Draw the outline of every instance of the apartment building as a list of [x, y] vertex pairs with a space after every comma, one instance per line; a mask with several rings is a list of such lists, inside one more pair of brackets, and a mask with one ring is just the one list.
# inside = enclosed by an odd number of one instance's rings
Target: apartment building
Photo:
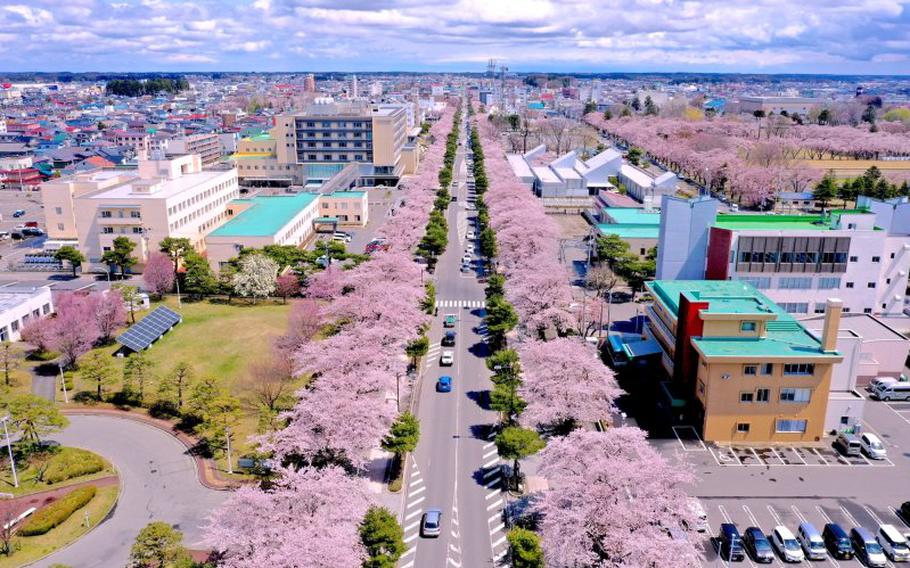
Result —
[[270, 180], [305, 185], [321, 169], [334, 166], [338, 171], [350, 162], [361, 165], [361, 185], [394, 185], [402, 175], [414, 173], [417, 161], [413, 154], [418, 151], [417, 145], [407, 143], [407, 106], [398, 104], [371, 104], [365, 101], [351, 101], [337, 102], [330, 99], [319, 99], [298, 113], [280, 115], [275, 118], [275, 125], [267, 135], [241, 140], [234, 158], [237, 162], [239, 175], [244, 180]]
[[138, 159], [145, 159], [150, 156], [151, 148], [151, 135], [143, 131], [114, 131], [108, 136], [117, 146], [128, 146], [132, 148], [135, 154]]
[[676, 281], [656, 280], [645, 284], [655, 299], [648, 309], [644, 334], [659, 345], [661, 362], [672, 378], [671, 386], [689, 404], [688, 417], [701, 432], [701, 438], [710, 442], [786, 443], [819, 441], [824, 433], [832, 370], [843, 358], [836, 348], [842, 303], [836, 299], [829, 299], [821, 337], [817, 338], [789, 314], [748, 283], [736, 281]]
[[174, 138], [167, 141], [167, 155], [174, 155], [195, 154], [199, 155], [202, 162], [202, 167], [207, 167], [217, 163], [221, 160], [222, 155], [222, 141], [219, 133], [199, 133], [178, 138]]
[[825, 297], [836, 296], [842, 299], [844, 312], [898, 315], [902, 313], [910, 268], [910, 204], [906, 198], [882, 201], [861, 197], [857, 209], [833, 211], [820, 215], [718, 214], [717, 201], [707, 198], [688, 200], [665, 196], [662, 201], [656, 278], [668, 280], [687, 279], [738, 280], [750, 283], [773, 300], [785, 311], [795, 314], [825, 313]]
[[126, 236], [136, 243], [134, 254], [140, 262], [134, 269], [139, 272], [150, 251], [158, 250], [160, 241], [168, 236], [189, 239], [200, 252], [205, 249], [205, 237], [228, 218], [227, 210], [231, 201], [240, 197], [236, 170], [203, 170], [200, 156], [191, 154], [167, 159], [140, 160], [138, 170], [97, 170], [52, 180], [41, 187], [49, 239], [73, 242], [87, 258], [85, 270], [106, 270], [100, 260], [102, 254], [111, 248], [115, 237]]

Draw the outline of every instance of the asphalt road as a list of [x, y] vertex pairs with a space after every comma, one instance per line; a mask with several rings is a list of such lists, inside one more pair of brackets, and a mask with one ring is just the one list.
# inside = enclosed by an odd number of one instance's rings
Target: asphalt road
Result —
[[[501, 489], [496, 448], [489, 439], [491, 426], [496, 423], [497, 414], [480, 406], [490, 385], [484, 358], [489, 352], [483, 338], [483, 286], [473, 273], [462, 274], [459, 269], [466, 245], [476, 252], [476, 243], [465, 243], [469, 212], [464, 209], [466, 195], [464, 149], [460, 147], [454, 165], [458, 202], [450, 205], [448, 212], [450, 231], [448, 248], [440, 258], [436, 269], [438, 312], [430, 330], [431, 344], [423, 379], [417, 398], [417, 412], [421, 425], [421, 440], [409, 463], [402, 514], [405, 539], [409, 548], [399, 564], [402, 568], [433, 566], [478, 567], [495, 565], [494, 555], [501, 557], [507, 548], [500, 515], [506, 498]], [[441, 510], [443, 515], [442, 531], [438, 538], [424, 538], [418, 533], [422, 513], [433, 508]], [[443, 317], [448, 314], [457, 314], [455, 347], [443, 347], [439, 345], [443, 332]], [[435, 380], [441, 375], [450, 375], [453, 380], [453, 392], [436, 393]], [[455, 350], [455, 364], [450, 367], [439, 367], [441, 350]]]
[[225, 500], [229, 494], [204, 488], [197, 480], [195, 466], [182, 444], [171, 436], [153, 427], [130, 420], [105, 416], [69, 416], [70, 427], [51, 438], [65, 445], [84, 448], [100, 454], [116, 465], [121, 477], [121, 495], [112, 517], [72, 545], [34, 565], [43, 568], [59, 562], [77, 568], [121, 568], [126, 565], [130, 548], [139, 530], [151, 521], [166, 521], [183, 532], [185, 545], [191, 548], [201, 548], [202, 528], [207, 514]]

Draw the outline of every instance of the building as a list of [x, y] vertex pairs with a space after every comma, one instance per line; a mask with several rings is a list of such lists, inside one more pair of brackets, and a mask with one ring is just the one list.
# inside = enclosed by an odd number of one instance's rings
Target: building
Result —
[[139, 159], [145, 159], [150, 156], [151, 146], [151, 136], [147, 132], [141, 131], [114, 131], [110, 134], [110, 138], [117, 146], [127, 146], [133, 149], [135, 156]]
[[33, 167], [26, 167], [7, 170], [0, 170], [0, 188], [18, 190], [22, 191], [27, 190], [34, 190], [39, 188], [41, 183], [44, 179], [40, 170]]
[[608, 149], [585, 161], [580, 160], [575, 152], [571, 151], [545, 165], [532, 165], [533, 161], [546, 151], [546, 147], [541, 145], [524, 154], [509, 154], [507, 158], [516, 176], [531, 187], [536, 194], [543, 199], [562, 198], [586, 198], [598, 189], [613, 188], [609, 178], [618, 174], [622, 164], [622, 158], [620, 153], [612, 149]]
[[837, 296], [844, 301], [844, 312], [898, 315], [902, 313], [910, 268], [910, 204], [906, 198], [882, 201], [861, 197], [858, 209], [832, 211], [818, 215], [718, 214], [716, 201], [709, 198], [687, 200], [665, 196], [662, 201], [656, 278], [667, 280], [692, 279], [747, 281], [766, 294], [786, 311], [796, 314], [824, 313], [826, 296]]
[[167, 155], [175, 155], [196, 154], [200, 156], [203, 167], [207, 167], [217, 163], [221, 160], [222, 155], [222, 141], [218, 133], [199, 133], [171, 139], [167, 141]]
[[648, 209], [611, 207], [601, 209], [600, 214], [601, 222], [596, 225], [599, 232], [602, 236], [616, 235], [629, 245], [630, 252], [644, 258], [648, 251], [658, 244], [660, 217], [659, 211]]
[[52, 180], [41, 186], [49, 239], [73, 242], [87, 258], [85, 270], [107, 270], [100, 260], [103, 253], [111, 248], [115, 237], [126, 236], [136, 243], [134, 254], [139, 260], [139, 265], [133, 269], [140, 271], [150, 251], [159, 250], [158, 242], [167, 237], [188, 238], [200, 252], [205, 249], [205, 237], [227, 219], [229, 203], [240, 196], [236, 170], [203, 170], [201, 160], [196, 154], [166, 159], [140, 161], [137, 170], [98, 170]]
[[823, 99], [803, 97], [761, 96], [743, 96], [739, 98], [740, 108], [740, 112], [746, 114], [753, 114], [758, 111], [763, 112], [765, 115], [786, 113], [791, 114], [798, 114], [804, 116], [815, 107], [825, 104]]
[[672, 378], [671, 387], [690, 405], [686, 413], [708, 442], [786, 443], [819, 441], [825, 432], [826, 414], [833, 368], [844, 359], [836, 347], [842, 302], [829, 299], [820, 340], [793, 317], [748, 283], [735, 281], [676, 281], [656, 280], [645, 284], [655, 300], [648, 308], [644, 334], [659, 345], [661, 362]]
[[651, 172], [624, 162], [616, 175], [619, 182], [625, 187], [628, 194], [638, 201], [644, 203], [650, 202], [658, 203], [662, 195], [675, 195], [678, 179], [674, 173], [668, 171], [656, 176]]
[[0, 290], [0, 341], [20, 341], [22, 328], [30, 321], [51, 315], [54, 310], [51, 290], [47, 285], [33, 288], [19, 288], [5, 287]]
[[310, 73], [305, 77], [304, 84], [304, 91], [312, 93], [316, 92], [316, 87], [315, 78], [314, 74]]
[[238, 174], [243, 181], [272, 180], [279, 183], [287, 182], [304, 185], [313, 177], [313, 170], [333, 168], [336, 172], [349, 163], [358, 163], [361, 167], [361, 185], [395, 185], [402, 175], [416, 173], [410, 169], [417, 161], [409, 154], [418, 152], [417, 146], [407, 144], [407, 105], [383, 104], [373, 105], [364, 101], [336, 102], [330, 99], [317, 99], [316, 103], [310, 105], [301, 112], [277, 116], [269, 134], [239, 141], [238, 153], [233, 156], [238, 166]]

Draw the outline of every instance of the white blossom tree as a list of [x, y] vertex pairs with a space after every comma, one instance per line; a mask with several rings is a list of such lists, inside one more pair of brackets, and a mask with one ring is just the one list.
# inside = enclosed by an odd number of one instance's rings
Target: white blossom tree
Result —
[[260, 254], [252, 254], [240, 260], [240, 268], [233, 278], [233, 286], [236, 293], [240, 296], [253, 298], [266, 297], [275, 291], [276, 283], [276, 277], [279, 267], [274, 261]]

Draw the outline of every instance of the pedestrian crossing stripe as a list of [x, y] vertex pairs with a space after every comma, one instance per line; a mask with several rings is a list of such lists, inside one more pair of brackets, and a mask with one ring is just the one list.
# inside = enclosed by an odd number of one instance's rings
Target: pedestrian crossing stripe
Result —
[[442, 300], [436, 302], [436, 308], [485, 308], [486, 304], [485, 300]]

